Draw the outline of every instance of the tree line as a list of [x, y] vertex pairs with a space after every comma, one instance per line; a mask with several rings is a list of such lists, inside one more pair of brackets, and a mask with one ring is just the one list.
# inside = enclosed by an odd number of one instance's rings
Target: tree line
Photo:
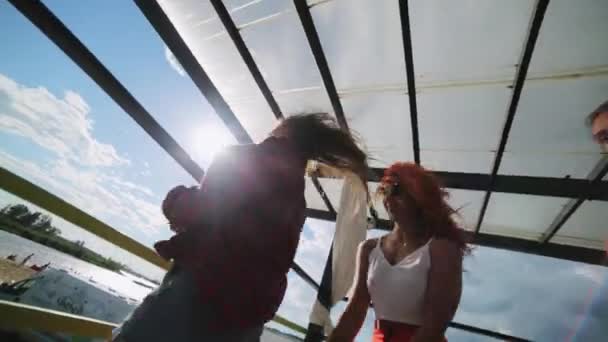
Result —
[[71, 241], [61, 237], [61, 230], [53, 226], [52, 219], [49, 215], [43, 214], [37, 211], [33, 211], [23, 204], [10, 204], [0, 209], [0, 229], [23, 237], [33, 241], [47, 246], [80, 259], [111, 270], [116, 271], [125, 269], [125, 266], [115, 261], [110, 258], [106, 258], [86, 247], [84, 241]]

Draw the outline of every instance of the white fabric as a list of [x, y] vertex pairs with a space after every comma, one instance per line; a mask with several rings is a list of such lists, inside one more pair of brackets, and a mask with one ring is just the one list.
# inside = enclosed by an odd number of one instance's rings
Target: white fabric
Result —
[[378, 245], [370, 252], [367, 284], [377, 319], [417, 325], [422, 324], [424, 298], [427, 284], [427, 278], [431, 263], [429, 248], [430, 241], [413, 252], [395, 265], [391, 265], [387, 260], [380, 246], [381, 239], [378, 239]]
[[[367, 220], [367, 193], [364, 186], [359, 177], [349, 173], [345, 175], [342, 191], [333, 244], [332, 275], [332, 306], [343, 298], [351, 286], [354, 278], [357, 247], [366, 238]], [[329, 311], [316, 300], [310, 318], [310, 322], [325, 327], [326, 333], [330, 333], [333, 327], [329, 315]]]

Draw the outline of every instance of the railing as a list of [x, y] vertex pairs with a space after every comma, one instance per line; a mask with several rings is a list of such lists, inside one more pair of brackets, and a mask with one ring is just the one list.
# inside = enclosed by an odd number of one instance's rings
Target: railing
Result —
[[32, 330], [53, 333], [63, 333], [71, 335], [86, 337], [108, 338], [111, 337], [112, 331], [117, 325], [112, 323], [70, 314], [58, 311], [50, 310], [23, 304], [0, 300], [0, 328], [12, 331]]

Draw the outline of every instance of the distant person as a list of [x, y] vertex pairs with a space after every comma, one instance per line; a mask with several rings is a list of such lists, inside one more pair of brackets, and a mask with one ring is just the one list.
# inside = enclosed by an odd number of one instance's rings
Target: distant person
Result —
[[468, 249], [462, 231], [453, 219], [454, 211], [446, 201], [447, 193], [440, 186], [434, 175], [421, 167], [410, 163], [396, 163], [387, 170], [381, 182], [379, 193], [394, 225], [390, 233], [379, 238], [365, 241], [359, 247], [357, 269], [352, 297], [330, 338], [330, 342], [353, 341], [362, 325], [371, 302], [376, 318], [374, 329], [373, 341], [410, 342], [423, 342], [445, 341], [444, 334], [458, 307], [462, 288], [462, 260]]
[[259, 341], [265, 323], [273, 318], [283, 299], [287, 285], [287, 274], [292, 264], [305, 218], [304, 179], [307, 161], [315, 160], [340, 169], [349, 170], [360, 176], [365, 185], [368, 168], [366, 155], [348, 133], [340, 129], [328, 114], [308, 114], [288, 117], [280, 122], [267, 139], [258, 144], [234, 146], [216, 156], [199, 188], [178, 187], [169, 192], [162, 208], [176, 234], [171, 240], [158, 242], [155, 246], [159, 254], [167, 259], [172, 259], [177, 267], [171, 270], [158, 289], [149, 295], [115, 334], [115, 341]]
[[602, 147], [603, 152], [608, 153], [608, 100], [594, 110], [588, 117], [587, 121], [591, 128], [591, 132], [595, 141]]

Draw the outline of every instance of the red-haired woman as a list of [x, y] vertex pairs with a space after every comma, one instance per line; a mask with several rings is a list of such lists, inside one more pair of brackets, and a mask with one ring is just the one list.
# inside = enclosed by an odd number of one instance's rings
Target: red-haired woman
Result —
[[461, 230], [453, 219], [454, 210], [446, 202], [447, 195], [433, 174], [412, 163], [396, 163], [387, 170], [378, 189], [385, 207], [394, 223], [393, 231], [381, 238], [368, 240], [360, 244], [354, 294], [331, 336], [330, 341], [352, 341], [361, 327], [371, 301], [376, 317], [373, 341], [403, 342], [408, 341], [445, 341], [444, 333], [458, 306], [461, 294], [462, 270], [462, 260], [468, 249]]

